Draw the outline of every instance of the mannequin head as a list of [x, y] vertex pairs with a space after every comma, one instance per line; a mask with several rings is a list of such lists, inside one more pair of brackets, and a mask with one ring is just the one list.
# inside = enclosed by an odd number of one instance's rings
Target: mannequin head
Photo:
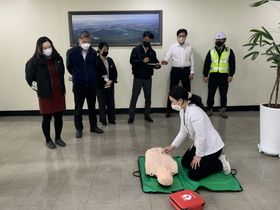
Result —
[[170, 170], [167, 166], [162, 166], [158, 169], [157, 174], [157, 180], [160, 184], [164, 186], [168, 186], [172, 185], [173, 181], [173, 176]]

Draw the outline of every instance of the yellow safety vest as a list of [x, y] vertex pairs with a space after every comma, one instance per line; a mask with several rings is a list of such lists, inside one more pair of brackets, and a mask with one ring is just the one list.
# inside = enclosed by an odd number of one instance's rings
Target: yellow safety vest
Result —
[[210, 73], [217, 73], [215, 72], [224, 73], [229, 73], [229, 62], [230, 48], [226, 47], [225, 48], [222, 53], [220, 57], [220, 59], [218, 53], [215, 48], [213, 48], [210, 50], [211, 60]]

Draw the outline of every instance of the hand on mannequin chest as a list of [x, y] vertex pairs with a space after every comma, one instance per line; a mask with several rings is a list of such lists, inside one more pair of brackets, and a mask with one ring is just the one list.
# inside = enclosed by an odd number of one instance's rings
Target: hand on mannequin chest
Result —
[[173, 181], [173, 175], [177, 174], [178, 173], [178, 169], [177, 162], [173, 159], [171, 155], [167, 154], [166, 153], [162, 154], [163, 148], [152, 148], [148, 150], [147, 149], [145, 156], [146, 160], [145, 165], [146, 170], [146, 174], [150, 176], [156, 176], [158, 181], [161, 185], [168, 186], [172, 185]]

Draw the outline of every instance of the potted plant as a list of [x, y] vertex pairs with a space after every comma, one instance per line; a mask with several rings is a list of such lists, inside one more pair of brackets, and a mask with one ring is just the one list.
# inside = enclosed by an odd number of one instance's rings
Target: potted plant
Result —
[[[270, 96], [268, 103], [264, 103], [260, 105], [260, 143], [258, 144], [259, 152], [280, 157], [280, 105], [278, 102], [279, 89], [280, 75], [280, 44], [276, 43], [273, 37], [270, 33], [266, 28], [262, 26], [261, 29], [253, 29], [249, 31], [253, 33], [249, 39], [249, 43], [242, 46], [249, 47], [248, 51], [251, 51], [243, 57], [243, 59], [250, 58], [254, 60], [260, 55], [267, 57], [267, 62], [271, 64], [269, 66], [276, 69], [276, 76], [275, 80]], [[280, 1], [280, 0], [260, 0], [249, 5], [252, 7], [257, 7], [262, 5], [266, 3], [271, 3], [271, 1]]]

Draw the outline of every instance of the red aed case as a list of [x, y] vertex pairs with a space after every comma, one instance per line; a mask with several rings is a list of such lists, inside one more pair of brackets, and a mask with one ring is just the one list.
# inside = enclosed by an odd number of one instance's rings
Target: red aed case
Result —
[[181, 191], [170, 194], [170, 203], [174, 206], [176, 210], [201, 210], [204, 208], [205, 202], [200, 196], [193, 191], [191, 190], [185, 190]]

